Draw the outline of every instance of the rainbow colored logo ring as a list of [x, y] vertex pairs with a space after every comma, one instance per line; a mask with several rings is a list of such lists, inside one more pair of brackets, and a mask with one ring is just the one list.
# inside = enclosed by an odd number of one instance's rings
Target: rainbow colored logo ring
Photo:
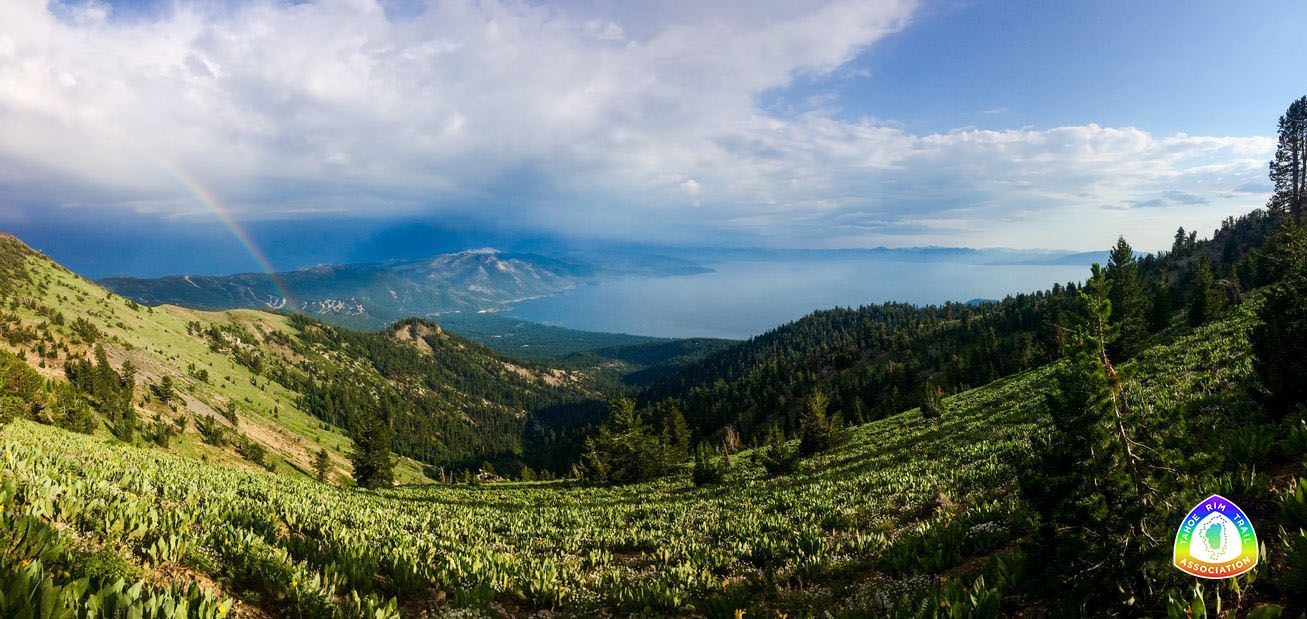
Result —
[[1258, 562], [1258, 543], [1252, 523], [1241, 509], [1232, 502], [1218, 495], [1212, 495], [1194, 507], [1185, 518], [1177, 532], [1174, 550], [1174, 566], [1193, 576], [1209, 579], [1222, 579], [1234, 577], [1252, 570]]

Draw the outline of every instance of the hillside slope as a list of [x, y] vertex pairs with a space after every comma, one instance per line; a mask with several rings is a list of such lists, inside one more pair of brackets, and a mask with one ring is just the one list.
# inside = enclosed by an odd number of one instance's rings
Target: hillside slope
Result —
[[[291, 470], [310, 471], [313, 454], [326, 447], [334, 470], [348, 478], [349, 429], [362, 417], [379, 416], [396, 432], [395, 450], [401, 457], [400, 480], [419, 481], [423, 463], [451, 468], [456, 465], [476, 467], [485, 457], [521, 458], [533, 430], [555, 436], [567, 430], [535, 423], [534, 410], [545, 409], [549, 419], [588, 419], [584, 413], [598, 395], [586, 376], [504, 358], [429, 323], [413, 323], [376, 333], [351, 332], [300, 317], [254, 310], [207, 312], [169, 306], [149, 307], [124, 299], [72, 273], [5, 234], [0, 237], [0, 257], [6, 268], [2, 290], [8, 309], [0, 312], [0, 347], [19, 356], [47, 377], [63, 380], [69, 366], [86, 359], [96, 373], [101, 365], [123, 374], [127, 363], [133, 368], [133, 405], [144, 432], [158, 424], [214, 424], [231, 432], [227, 440], [206, 440], [184, 427], [173, 450], [227, 462], [241, 461], [237, 453], [245, 442], [257, 443], [270, 454], [269, 463], [284, 462]], [[159, 397], [166, 379], [173, 397]], [[106, 364], [96, 363], [97, 348], [103, 348]]]
[[[830, 408], [849, 422], [872, 420], [920, 405], [926, 393], [937, 389], [948, 395], [1048, 363], [1063, 356], [1067, 331], [1078, 301], [1080, 283], [1074, 282], [1031, 293], [1015, 294], [993, 302], [920, 306], [898, 303], [820, 310], [734, 346], [724, 347], [690, 359], [674, 371], [656, 373], [640, 397], [649, 409], [679, 408], [699, 434], [718, 437], [728, 425], [747, 440], [764, 438], [774, 424], [790, 435], [795, 431], [807, 397], [819, 389], [830, 399]], [[1209, 263], [1221, 287], [1219, 295], [1237, 303], [1239, 291], [1269, 284], [1266, 265], [1258, 253], [1274, 225], [1264, 210], [1257, 210], [1238, 218], [1228, 218], [1209, 240], [1183, 235], [1171, 250], [1136, 258], [1140, 286], [1151, 325], [1133, 337], [1143, 344], [1192, 298], [1191, 283], [1198, 263]], [[1112, 351], [1119, 361], [1128, 356]]]
[[632, 258], [626, 263], [596, 264], [570, 262], [536, 254], [502, 252], [489, 247], [439, 255], [419, 260], [398, 260], [367, 264], [330, 264], [275, 274], [247, 273], [223, 276], [182, 275], [151, 279], [116, 277], [101, 279], [96, 283], [145, 305], [168, 304], [211, 310], [243, 308], [283, 310], [308, 314], [341, 326], [375, 329], [405, 317], [433, 317], [452, 312], [474, 312], [497, 308], [519, 300], [553, 294], [608, 276], [627, 274], [663, 275], [702, 272], [704, 268], [682, 260], [659, 256]]
[[[722, 485], [695, 487], [686, 472], [659, 481], [622, 487], [581, 487], [562, 482], [415, 487], [375, 493], [343, 490], [306, 481], [276, 478], [17, 420], [1, 432], [0, 457], [5, 473], [4, 513], [45, 515], [36, 528], [63, 541], [60, 551], [14, 558], [31, 561], [21, 572], [0, 570], [0, 578], [47, 581], [62, 588], [84, 575], [94, 587], [119, 577], [146, 580], [145, 595], [163, 596], [171, 574], [202, 585], [191, 598], [216, 606], [232, 598], [238, 615], [313, 615], [386, 605], [407, 615], [467, 608], [495, 614], [524, 615], [537, 611], [687, 613], [711, 616], [832, 613], [838, 616], [929, 614], [942, 607], [966, 614], [1039, 612], [1039, 603], [1020, 592], [1040, 571], [1012, 550], [1024, 534], [1012, 463], [1046, 425], [1043, 403], [1055, 366], [1045, 366], [945, 399], [943, 417], [932, 422], [913, 410], [853, 428], [843, 446], [801, 462], [794, 474], [770, 478], [747, 452], [736, 455]], [[1253, 315], [1247, 305], [1196, 331], [1174, 322], [1155, 345], [1124, 367], [1129, 396], [1175, 475], [1160, 493], [1158, 540], [1146, 550], [1158, 560], [1151, 573], [1157, 598], [1137, 601], [1143, 610], [1192, 605], [1193, 581], [1169, 567], [1169, 529], [1195, 501], [1219, 491], [1250, 511], [1267, 548], [1281, 549], [1277, 512], [1301, 467], [1263, 474], [1275, 443], [1236, 454], [1225, 440], [1194, 441], [1198, 430], [1216, 437], [1262, 430], [1224, 411], [1248, 409], [1250, 373], [1246, 332]], [[125, 538], [97, 527], [97, 504], [144, 514], [177, 513], [175, 519], [146, 519], [143, 535]], [[1288, 593], [1266, 578], [1244, 583], [1237, 596], [1223, 585], [1225, 608], [1246, 611], [1266, 601], [1288, 602]], [[87, 556], [115, 556], [111, 569], [87, 572]], [[1258, 572], [1277, 577], [1288, 568], [1271, 559]], [[153, 551], [159, 539], [175, 539], [176, 552]], [[148, 496], [120, 491], [148, 487]]]

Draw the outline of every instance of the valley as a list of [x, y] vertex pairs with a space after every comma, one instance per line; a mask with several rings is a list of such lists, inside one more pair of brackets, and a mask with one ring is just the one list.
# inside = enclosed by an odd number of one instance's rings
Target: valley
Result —
[[[1035, 602], [1025, 467], [1049, 437], [1047, 403], [1072, 366], [1057, 328], [1097, 282], [983, 303], [920, 307], [893, 304], [820, 312], [743, 343], [716, 340], [594, 339], [595, 348], [555, 351], [532, 360], [505, 356], [422, 319], [407, 319], [373, 332], [345, 330], [303, 315], [241, 309], [215, 312], [138, 304], [79, 277], [9, 237], [3, 237], [7, 384], [24, 384], [25, 371], [57, 384], [78, 358], [91, 371], [128, 381], [135, 434], [123, 434], [124, 414], [90, 386], [91, 425], [70, 433], [72, 414], [35, 394], [3, 431], [4, 517], [9, 531], [25, 531], [15, 554], [29, 567], [6, 576], [10, 590], [85, 602], [189, 608], [212, 615], [530, 615], [554, 610], [726, 616], [830, 612], [844, 616], [916, 614], [933, 606], [980, 614]], [[1165, 314], [1118, 368], [1127, 379], [1119, 388], [1135, 409], [1149, 411], [1131, 430], [1148, 435], [1149, 460], [1183, 473], [1157, 477], [1148, 512], [1159, 527], [1201, 487], [1254, 506], [1298, 505], [1292, 453], [1301, 437], [1260, 421], [1231, 419], [1221, 411], [1256, 408], [1249, 338], [1264, 300], [1256, 291], [1193, 328], [1183, 312]], [[1266, 221], [1256, 213], [1219, 229], [1217, 236], [1138, 263], [1141, 278], [1181, 282], [1212, 249], [1227, 246], [1225, 272], [1263, 279]], [[615, 484], [596, 483], [614, 461], [608, 441], [645, 441], [660, 459], [658, 476]], [[837, 415], [839, 439], [805, 457], [816, 392], [822, 412]], [[395, 451], [392, 477], [380, 483], [360, 475], [361, 457], [379, 439]], [[1206, 593], [1182, 587], [1177, 573], [1156, 572], [1167, 608], [1187, 608]], [[1233, 438], [1193, 450], [1190, 429], [1208, 425]], [[1228, 592], [1238, 607], [1285, 599], [1262, 586], [1247, 598]], [[685, 428], [701, 445], [694, 457], [674, 437], [683, 410]], [[1294, 566], [1272, 561], [1282, 591], [1293, 591]], [[635, 421], [619, 421], [623, 392], [634, 398]], [[111, 562], [77, 580], [63, 580], [91, 560]], [[177, 568], [206, 574], [203, 587], [173, 577]], [[1295, 553], [1295, 538], [1264, 533]]]
[[947, 0], [815, 0], [796, 2], [361, 0], [0, 0], [0, 619], [971, 619], [1028, 618], [1307, 619], [1307, 96], [1300, 95], [1307, 3], [960, 2]]

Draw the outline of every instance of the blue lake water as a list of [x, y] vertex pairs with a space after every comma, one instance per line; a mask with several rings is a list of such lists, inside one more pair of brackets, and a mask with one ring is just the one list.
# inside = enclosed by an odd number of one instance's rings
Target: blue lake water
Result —
[[507, 314], [546, 324], [584, 330], [617, 332], [666, 337], [715, 337], [744, 339], [801, 317], [817, 309], [896, 301], [925, 304], [986, 298], [1001, 298], [1007, 294], [1047, 289], [1055, 282], [1083, 281], [1089, 271], [1085, 265], [1002, 265], [944, 261], [912, 262], [869, 257], [843, 259], [730, 261], [708, 264], [715, 272], [692, 275], [665, 277], [624, 277], [578, 288], [561, 294], [517, 303]]

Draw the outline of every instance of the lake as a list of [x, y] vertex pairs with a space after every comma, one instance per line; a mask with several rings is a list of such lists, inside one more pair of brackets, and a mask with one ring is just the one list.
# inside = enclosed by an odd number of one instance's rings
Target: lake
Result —
[[518, 302], [506, 314], [540, 323], [576, 329], [668, 337], [711, 337], [745, 339], [820, 309], [895, 301], [926, 304], [987, 298], [1001, 298], [1009, 294], [1050, 288], [1054, 282], [1084, 281], [1088, 265], [1010, 264], [982, 264], [958, 261], [908, 261], [863, 256], [850, 258], [741, 260], [707, 264], [714, 272], [693, 275], [662, 277], [623, 277], [581, 287], [558, 295]]

